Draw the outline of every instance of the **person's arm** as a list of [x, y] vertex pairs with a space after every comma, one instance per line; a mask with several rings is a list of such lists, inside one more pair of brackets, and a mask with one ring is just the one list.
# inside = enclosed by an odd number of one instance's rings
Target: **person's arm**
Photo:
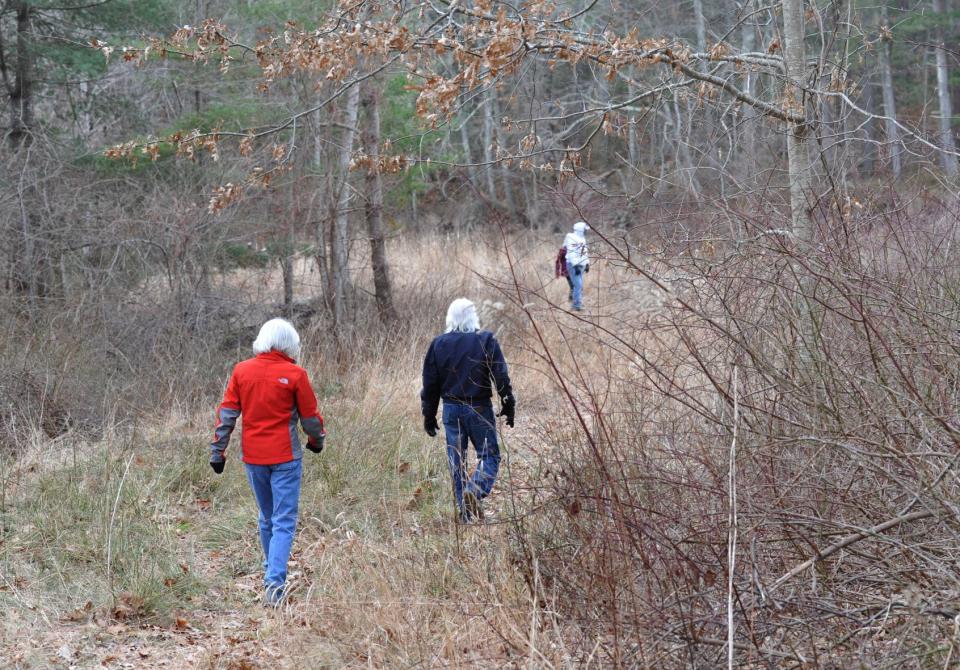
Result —
[[435, 357], [434, 343], [431, 343], [425, 356], [422, 373], [421, 408], [424, 419], [424, 427], [427, 433], [433, 436], [438, 428], [436, 417], [440, 399], [442, 381]]
[[513, 427], [515, 414], [516, 401], [513, 393], [507, 365], [499, 344], [495, 337], [491, 335], [488, 342], [487, 350], [490, 372], [495, 384], [501, 403], [501, 411], [498, 415], [506, 417], [507, 426]]
[[231, 374], [223, 399], [217, 413], [217, 423], [215, 429], [214, 439], [210, 444], [211, 453], [210, 458], [211, 467], [219, 474], [223, 469], [227, 449], [231, 435], [236, 425], [237, 420], [241, 413], [241, 407], [237, 380], [235, 372]]
[[326, 436], [323, 418], [319, 412], [317, 398], [305, 370], [298, 382], [295, 390], [297, 407], [300, 417], [300, 423], [304, 431], [308, 436], [308, 447], [317, 454], [323, 449], [324, 441]]
[[495, 337], [491, 335], [487, 354], [489, 358], [490, 372], [493, 378], [499, 396], [502, 399], [509, 396], [513, 396], [511, 381], [509, 376], [508, 367], [499, 344]]

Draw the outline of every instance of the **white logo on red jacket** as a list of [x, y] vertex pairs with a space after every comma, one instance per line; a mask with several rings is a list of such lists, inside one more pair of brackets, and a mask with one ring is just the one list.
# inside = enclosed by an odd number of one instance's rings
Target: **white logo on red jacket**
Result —
[[279, 378], [278, 377], [278, 382], [282, 384], [289, 384], [289, 380], [287, 378], [283, 377]]

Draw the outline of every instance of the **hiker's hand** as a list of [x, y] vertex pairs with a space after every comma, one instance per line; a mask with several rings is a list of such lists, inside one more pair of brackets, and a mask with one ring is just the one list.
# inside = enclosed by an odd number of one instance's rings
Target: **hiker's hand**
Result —
[[310, 438], [307, 444], [307, 448], [312, 452], [317, 454], [321, 453], [324, 447], [325, 437], [325, 433], [318, 439]]
[[501, 401], [501, 410], [498, 415], [505, 417], [506, 424], [510, 427], [514, 427], [515, 412], [516, 402], [514, 396], [510, 395], [502, 398]]
[[222, 456], [219, 461], [214, 461], [212, 456], [209, 464], [210, 466], [216, 474], [221, 474], [224, 470], [225, 464], [225, 460]]
[[431, 437], [435, 437], [439, 428], [436, 417], [428, 417], [424, 416], [424, 429], [427, 434]]
[[590, 265], [588, 263], [586, 266], [585, 264], [584, 271], [585, 273], [589, 273], [590, 269]]

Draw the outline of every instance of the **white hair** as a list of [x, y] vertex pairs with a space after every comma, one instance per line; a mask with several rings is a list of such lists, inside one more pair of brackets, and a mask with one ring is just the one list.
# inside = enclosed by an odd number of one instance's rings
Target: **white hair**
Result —
[[453, 301], [450, 305], [447, 312], [446, 319], [447, 332], [475, 332], [480, 328], [478, 315], [474, 303], [465, 298], [460, 298]]
[[263, 324], [252, 346], [254, 353], [259, 354], [274, 350], [282, 352], [294, 359], [299, 358], [300, 348], [300, 338], [296, 330], [290, 322], [280, 318], [273, 318]]

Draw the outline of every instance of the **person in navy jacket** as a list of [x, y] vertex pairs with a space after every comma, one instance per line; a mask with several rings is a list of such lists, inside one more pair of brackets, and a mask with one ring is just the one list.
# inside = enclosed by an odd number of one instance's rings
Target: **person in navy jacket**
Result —
[[[446, 317], [447, 331], [433, 340], [425, 356], [422, 377], [421, 404], [425, 431], [433, 438], [439, 429], [436, 416], [440, 400], [444, 401], [442, 418], [445, 431], [448, 458], [460, 520], [465, 521], [482, 520], [481, 501], [490, 494], [497, 476], [500, 460], [492, 402], [493, 390], [501, 399], [501, 413], [509, 427], [514, 426], [515, 402], [506, 362], [498, 342], [492, 333], [480, 330], [477, 312], [474, 304], [464, 297], [451, 302]], [[479, 459], [476, 469], [468, 479], [465, 465], [468, 443], [472, 443]]]

